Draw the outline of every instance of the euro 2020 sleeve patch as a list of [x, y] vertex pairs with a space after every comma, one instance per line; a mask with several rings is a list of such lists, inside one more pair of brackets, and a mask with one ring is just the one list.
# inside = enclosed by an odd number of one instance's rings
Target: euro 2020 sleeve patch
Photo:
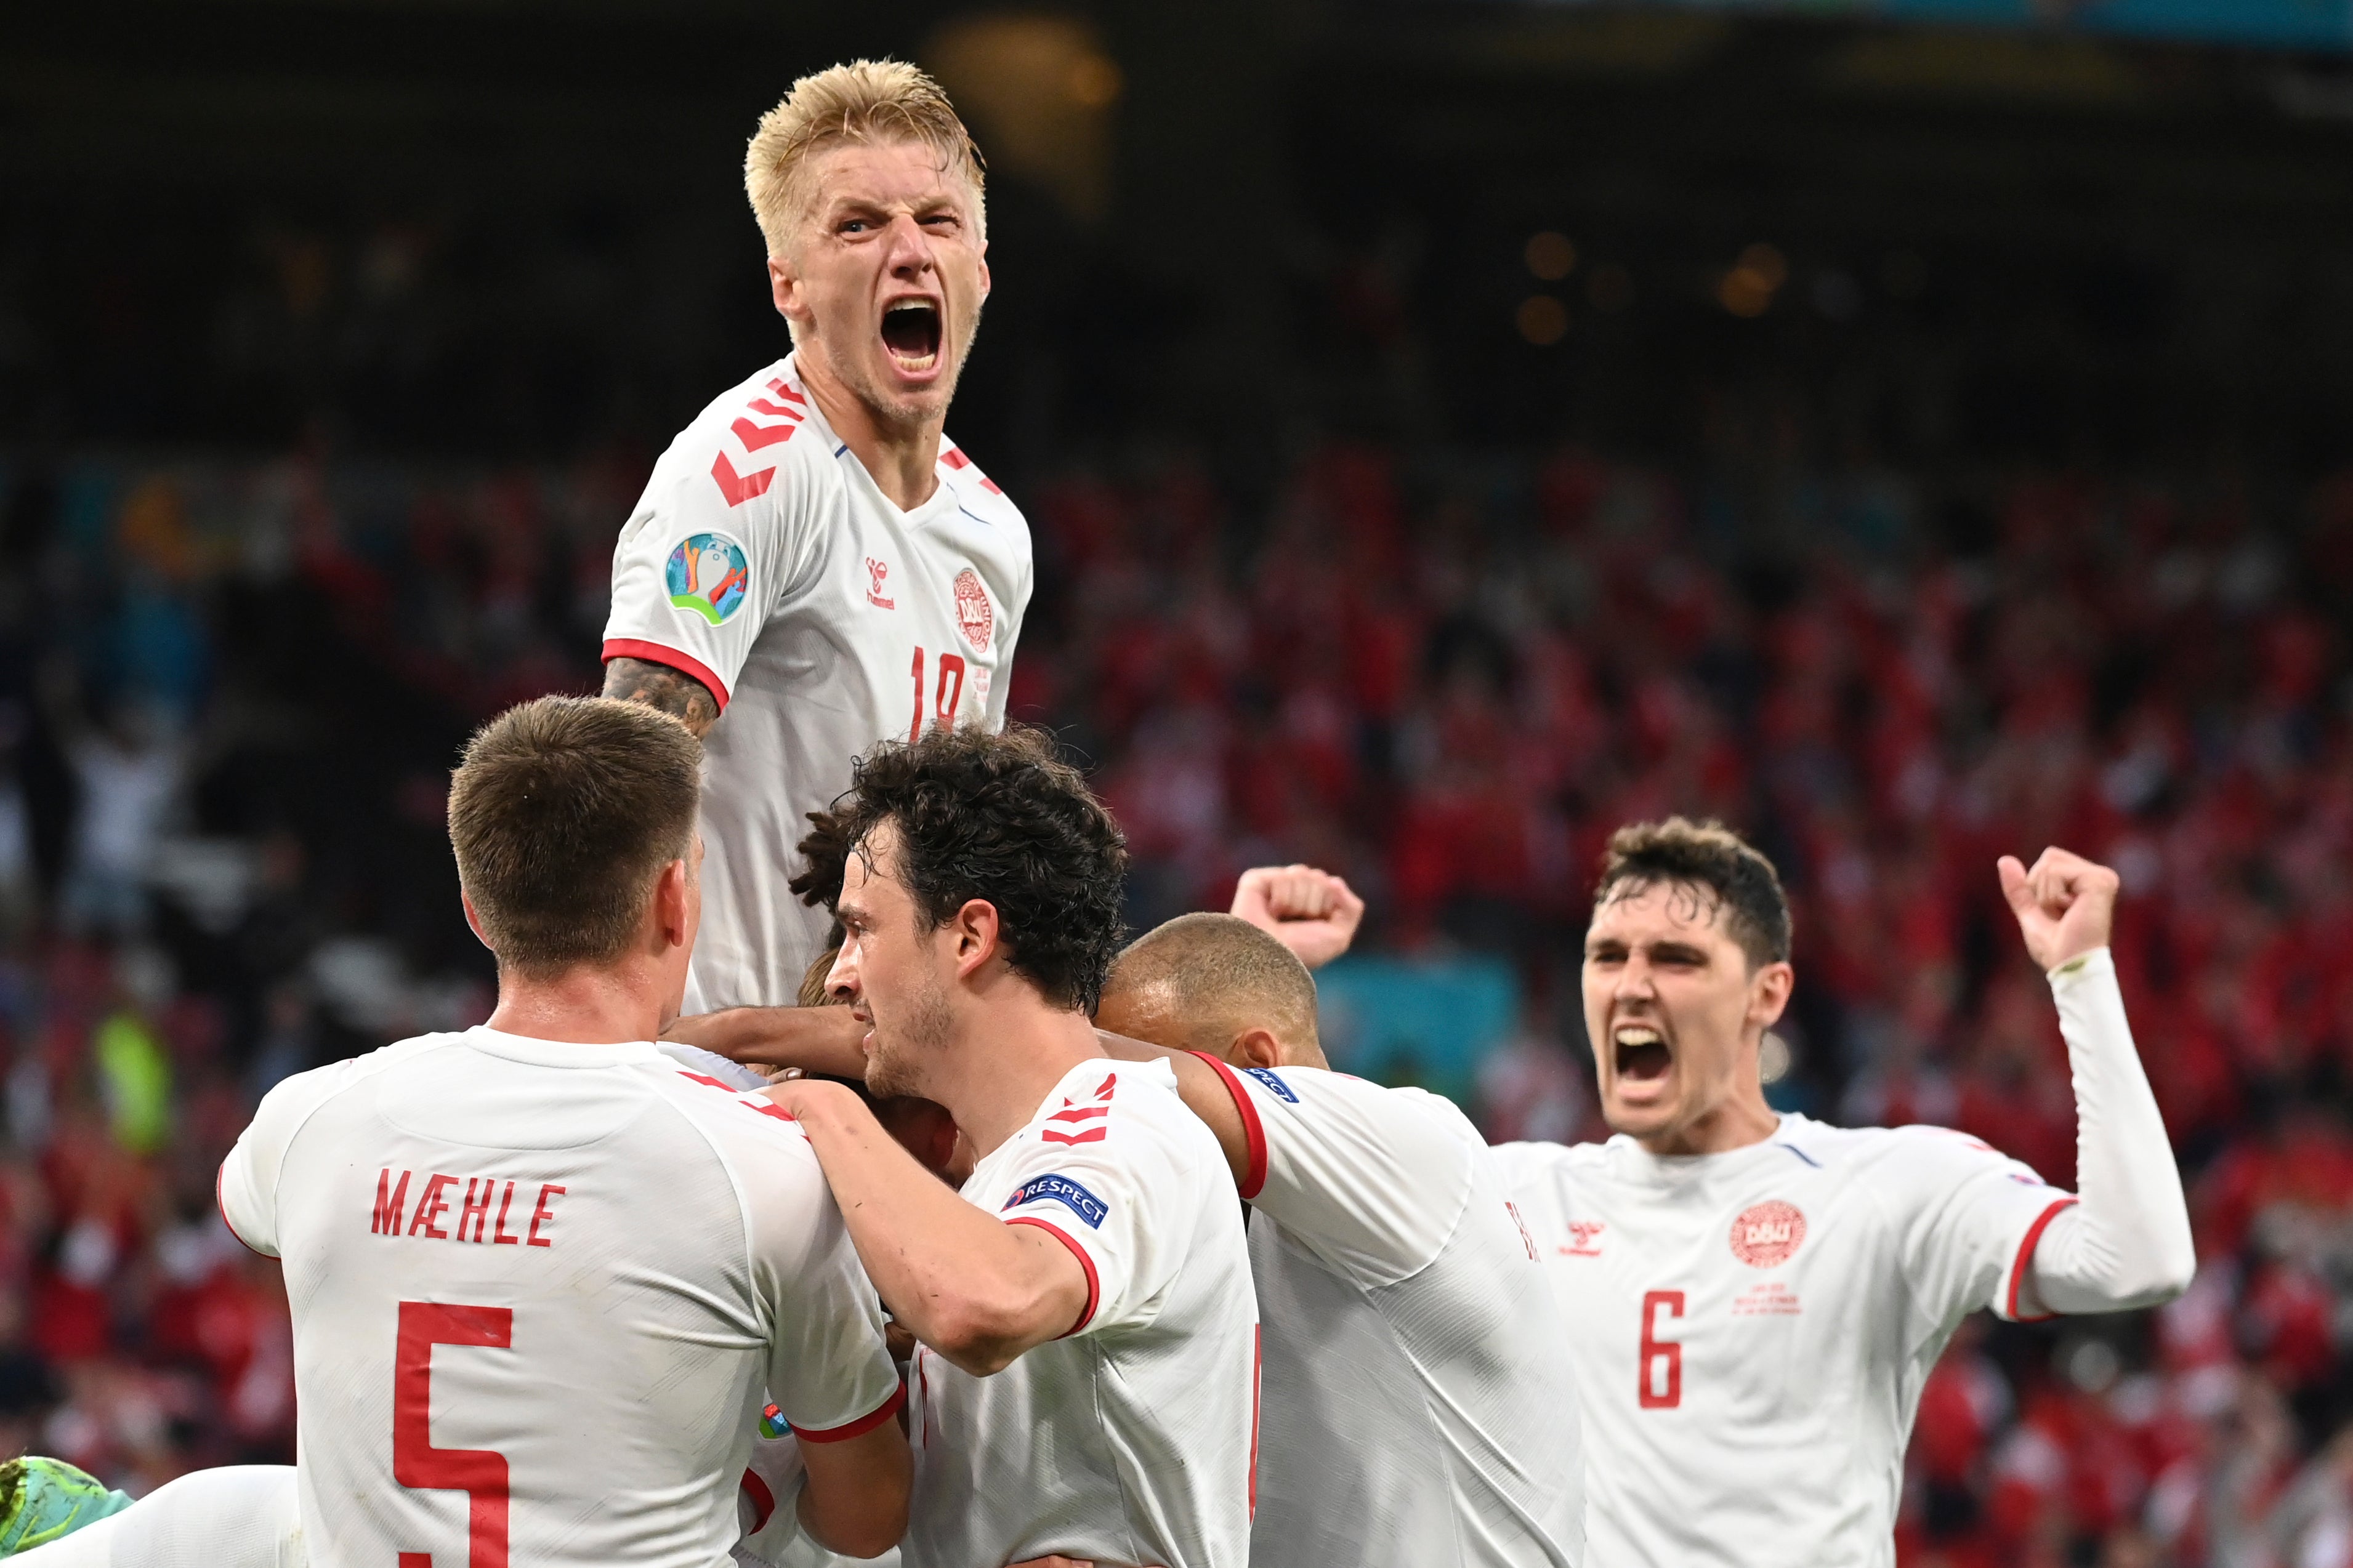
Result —
[[683, 539], [670, 554], [666, 568], [666, 586], [673, 607], [693, 614], [713, 627], [723, 625], [743, 606], [749, 586], [748, 561], [743, 546], [730, 536], [718, 532], [700, 532]]

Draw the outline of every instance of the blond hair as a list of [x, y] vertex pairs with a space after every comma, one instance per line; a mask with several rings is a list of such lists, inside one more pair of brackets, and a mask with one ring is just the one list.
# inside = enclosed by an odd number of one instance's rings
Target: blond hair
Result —
[[938, 155], [944, 171], [967, 181], [974, 192], [976, 230], [985, 226], [985, 164], [976, 145], [939, 84], [912, 63], [860, 59], [804, 77], [762, 118], [748, 145], [745, 162], [745, 190], [772, 256], [786, 255], [810, 199], [806, 173], [810, 155], [835, 146], [852, 143], [886, 145], [908, 142], [923, 142]]

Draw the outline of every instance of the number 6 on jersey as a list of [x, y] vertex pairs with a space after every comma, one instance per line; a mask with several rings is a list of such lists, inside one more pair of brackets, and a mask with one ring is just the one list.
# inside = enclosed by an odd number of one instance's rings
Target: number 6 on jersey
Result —
[[[1678, 1290], [1650, 1290], [1643, 1295], [1638, 1366], [1640, 1407], [1646, 1410], [1679, 1408], [1682, 1390], [1682, 1343], [1656, 1338], [1661, 1316], [1679, 1320], [1684, 1314], [1684, 1292]], [[1654, 1377], [1653, 1362], [1664, 1363]]]

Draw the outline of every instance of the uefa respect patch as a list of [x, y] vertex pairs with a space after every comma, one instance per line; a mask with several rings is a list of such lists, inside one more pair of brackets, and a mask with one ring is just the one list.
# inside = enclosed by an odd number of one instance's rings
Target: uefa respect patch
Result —
[[674, 548], [666, 564], [666, 586], [673, 607], [696, 615], [713, 627], [723, 625], [740, 609], [747, 595], [749, 584], [747, 554], [738, 542], [723, 533], [705, 532], [690, 535]]
[[1271, 1069], [1256, 1068], [1247, 1068], [1241, 1070], [1258, 1080], [1286, 1101], [1295, 1105], [1299, 1103], [1298, 1098], [1289, 1086]]
[[1099, 1228], [1107, 1213], [1107, 1205], [1081, 1183], [1059, 1173], [1050, 1173], [1034, 1179], [1018, 1189], [1008, 1198], [1000, 1212], [1035, 1202], [1050, 1200], [1063, 1205], [1092, 1228]]

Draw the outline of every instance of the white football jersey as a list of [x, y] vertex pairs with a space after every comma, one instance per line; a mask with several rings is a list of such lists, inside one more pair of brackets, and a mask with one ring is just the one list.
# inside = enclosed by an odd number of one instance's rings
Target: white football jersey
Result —
[[1666, 1568], [1891, 1565], [1904, 1455], [1923, 1383], [1961, 1318], [1981, 1306], [2015, 1318], [2023, 1275], [2043, 1226], [2073, 1199], [1978, 1140], [1937, 1127], [1846, 1130], [1787, 1114], [1768, 1141], [1722, 1154], [1662, 1159], [1622, 1134], [1599, 1145], [1507, 1144], [1495, 1150], [1551, 1271], [1578, 1382], [1587, 1457], [1587, 1538], [1591, 1562]]
[[564, 1045], [479, 1029], [422, 1037], [287, 1079], [269, 1093], [220, 1171], [220, 1205], [231, 1229], [257, 1250], [283, 1258], [295, 1340], [301, 1502], [309, 1561], [319, 1568], [417, 1568], [448, 1563], [715, 1568], [738, 1540], [738, 1486], [767, 1399], [806, 1436], [848, 1437], [893, 1415], [902, 1394], [882, 1338], [880, 1308], [804, 1134], [769, 1102], [684, 1070], [650, 1044]]
[[802, 905], [788, 890], [807, 813], [824, 808], [850, 785], [850, 762], [879, 741], [965, 721], [1001, 727], [1016, 638], [1032, 588], [1031, 541], [1021, 513], [953, 443], [943, 440], [934, 496], [909, 512], [889, 500], [809, 400], [788, 356], [720, 396], [681, 431], [660, 458], [616, 547], [604, 658], [635, 658], [678, 668], [711, 689], [724, 711], [705, 740], [703, 914], [685, 1003], [689, 1014], [743, 1005], [790, 1005], [828, 929], [828, 914]]
[[1253, 1205], [1249, 1247], [1264, 1329], [1263, 1434], [1252, 1561], [1306, 1568], [1555, 1568], [1581, 1560], [1583, 1480], [1574, 1373], [1546, 1273], [1486, 1144], [1455, 1105], [1438, 1096], [1314, 1068], [1243, 1069], [1202, 1055], [1225, 1080], [1240, 1111], [1250, 1156], [1241, 1194]]
[[1071, 1249], [1086, 1273], [1090, 1297], [1067, 1336], [1032, 1349], [992, 1377], [975, 1378], [920, 1344], [909, 1372], [909, 1431], [915, 1448], [914, 1500], [902, 1556], [909, 1568], [990, 1568], [1057, 1553], [1094, 1563], [1174, 1568], [1243, 1568], [1249, 1561], [1258, 1390], [1258, 1326], [1240, 1203], [1218, 1141], [1181, 1102], [1168, 1065], [1089, 1060], [1065, 1075], [1028, 1125], [981, 1161], [962, 1190], [965, 1199], [1012, 1224], [1039, 1226]]

